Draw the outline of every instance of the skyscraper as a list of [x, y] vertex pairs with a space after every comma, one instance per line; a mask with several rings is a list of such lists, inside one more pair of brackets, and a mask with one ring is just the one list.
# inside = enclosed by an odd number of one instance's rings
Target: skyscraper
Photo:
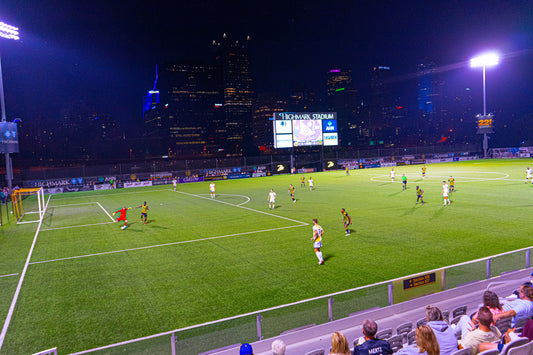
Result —
[[[162, 124], [162, 128], [167, 131], [169, 154], [181, 156], [207, 155], [216, 152], [221, 143], [217, 137], [224, 136], [218, 131], [223, 121], [222, 110], [221, 80], [217, 68], [197, 61], [185, 61], [166, 65], [161, 74], [161, 84], [164, 89], [166, 104], [160, 106], [156, 113], [160, 114], [160, 120], [152, 123]], [[145, 119], [146, 124], [151, 122]]]
[[224, 34], [220, 42], [213, 41], [213, 45], [215, 49], [217, 62], [222, 72], [223, 92], [225, 119], [226, 151], [227, 155], [241, 155], [247, 150], [252, 148], [252, 116], [253, 82], [251, 70], [249, 44], [251, 40], [249, 35], [244, 42], [235, 41], [231, 43], [226, 34]]
[[253, 135], [254, 145], [262, 151], [268, 150], [273, 148], [273, 123], [272, 119], [275, 112], [285, 112], [287, 109], [287, 101], [275, 95], [269, 95], [265, 94], [260, 96], [254, 101], [253, 118]]
[[437, 141], [448, 136], [450, 127], [446, 118], [448, 117], [447, 107], [444, 103], [443, 88], [444, 83], [441, 79], [434, 62], [427, 60], [417, 66], [418, 82], [418, 109], [420, 114], [419, 131], [422, 131], [426, 139], [430, 141]]
[[330, 69], [327, 75], [327, 99], [328, 111], [332, 111], [337, 112], [339, 136], [339, 144], [346, 147], [356, 143], [358, 134], [356, 116], [358, 101], [358, 91], [354, 88], [352, 80], [352, 74], [351, 70], [343, 69]]
[[369, 120], [370, 132], [371, 137], [374, 137], [380, 140], [390, 139], [393, 133], [391, 130], [393, 115], [394, 105], [391, 87], [390, 76], [390, 67], [386, 66], [376, 66], [372, 68], [370, 85], [371, 87], [371, 96]]

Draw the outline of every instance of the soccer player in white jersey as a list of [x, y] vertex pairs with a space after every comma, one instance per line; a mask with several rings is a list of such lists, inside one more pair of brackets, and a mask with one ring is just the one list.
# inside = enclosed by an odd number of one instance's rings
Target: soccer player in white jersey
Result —
[[175, 193], [177, 190], [177, 183], [178, 183], [176, 178], [175, 177], [172, 181]]
[[442, 193], [441, 193], [443, 197], [444, 201], [443, 205], [445, 206], [451, 204], [451, 202], [449, 199], [449, 188], [445, 181], [443, 181]]
[[269, 206], [269, 210], [275, 208], [275, 204], [276, 194], [273, 190], [274, 189], [271, 189], [269, 194], [268, 197]]
[[526, 172], [526, 178], [525, 183], [527, 183], [528, 179], [533, 183], [532, 174], [532, 169], [529, 167], [527, 167]]
[[309, 187], [311, 192], [313, 190], [314, 182], [311, 176], [308, 181]]
[[211, 182], [209, 186], [210, 191], [211, 195], [211, 198], [214, 199], [215, 197], [215, 195], [216, 187], [214, 182]]
[[314, 242], [314, 250], [316, 255], [318, 259], [318, 264], [320, 265], [324, 264], [324, 261], [322, 253], [320, 249], [322, 246], [322, 237], [324, 233], [324, 231], [320, 225], [318, 223], [316, 218], [314, 219], [313, 220], [313, 236], [310, 240]]
[[392, 169], [390, 173], [391, 181], [392, 182], [394, 182], [395, 176], [395, 172], [393, 168]]

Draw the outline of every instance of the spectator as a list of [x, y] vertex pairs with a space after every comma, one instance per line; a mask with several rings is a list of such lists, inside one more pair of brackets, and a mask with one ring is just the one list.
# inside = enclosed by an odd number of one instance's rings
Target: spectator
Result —
[[354, 342], [354, 351], [353, 355], [384, 355], [393, 353], [392, 349], [389, 343], [385, 340], [376, 339], [375, 336], [378, 328], [376, 322], [369, 319], [365, 319], [362, 324], [364, 339], [360, 337], [359, 342]]
[[417, 328], [415, 333], [416, 345], [410, 346], [401, 349], [396, 353], [399, 355], [437, 355], [441, 354], [438, 341], [432, 329], [429, 325], [425, 324], [426, 325], [421, 325]]
[[346, 338], [343, 334], [339, 332], [336, 332], [332, 334], [331, 341], [331, 350], [330, 355], [351, 355], [351, 351], [349, 347], [348, 342]]
[[239, 350], [239, 355], [253, 355], [253, 350], [251, 345], [247, 343], [242, 343]]
[[493, 321], [493, 316], [490, 310], [486, 307], [481, 307], [478, 311], [478, 316], [479, 326], [477, 329], [470, 332], [466, 334], [460, 342], [459, 348], [461, 349], [470, 347], [472, 350], [472, 355], [476, 355], [478, 353], [480, 344], [486, 342], [495, 342], [501, 340], [501, 335], [500, 331], [496, 327], [492, 325]]
[[498, 314], [494, 316], [494, 323], [503, 318], [513, 317], [512, 322], [512, 327], [516, 327], [515, 326], [518, 319], [527, 318], [533, 316], [533, 287], [527, 284], [525, 284], [520, 287], [519, 292], [519, 298], [516, 300], [508, 303], [503, 306], [503, 312]]
[[[465, 315], [462, 316], [455, 329], [455, 334], [463, 337], [469, 332], [473, 330], [477, 327], [478, 323], [478, 317], [477, 312], [470, 318]], [[503, 313], [503, 308], [496, 293], [489, 291], [485, 291], [483, 295], [483, 302], [484, 306], [488, 308], [494, 316], [498, 314]]]
[[284, 355], [286, 350], [286, 345], [282, 340], [278, 339], [272, 343], [272, 355]]
[[429, 305], [426, 308], [425, 313], [427, 324], [433, 331], [439, 346], [441, 355], [448, 355], [453, 352], [458, 350], [458, 345], [456, 336], [455, 336], [453, 328], [444, 320], [443, 314], [439, 308], [435, 306]]

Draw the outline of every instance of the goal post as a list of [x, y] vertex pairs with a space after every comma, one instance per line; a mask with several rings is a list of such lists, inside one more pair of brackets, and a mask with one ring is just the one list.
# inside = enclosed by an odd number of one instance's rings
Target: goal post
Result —
[[44, 188], [22, 188], [13, 191], [12, 196], [13, 210], [18, 224], [27, 223], [39, 222], [44, 215], [45, 209]]

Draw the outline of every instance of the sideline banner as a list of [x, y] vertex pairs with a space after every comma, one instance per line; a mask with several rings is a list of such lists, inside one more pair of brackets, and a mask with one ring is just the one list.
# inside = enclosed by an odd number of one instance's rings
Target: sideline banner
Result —
[[227, 179], [235, 179], [250, 178], [252, 175], [249, 173], [245, 174], [228, 174]]
[[179, 178], [178, 180], [179, 184], [186, 183], [202, 182], [204, 181], [204, 177], [202, 176], [200, 177], [191, 177]]
[[124, 188], [139, 187], [148, 186], [152, 186], [152, 181], [142, 181], [136, 182], [136, 181], [134, 182], [124, 182]]
[[396, 280], [392, 282], [393, 286], [393, 302], [394, 304], [442, 291], [443, 289], [443, 281], [442, 279], [444, 274], [442, 270], [407, 278]]
[[94, 186], [94, 190], [106, 190], [111, 189], [111, 184], [95, 184]]

